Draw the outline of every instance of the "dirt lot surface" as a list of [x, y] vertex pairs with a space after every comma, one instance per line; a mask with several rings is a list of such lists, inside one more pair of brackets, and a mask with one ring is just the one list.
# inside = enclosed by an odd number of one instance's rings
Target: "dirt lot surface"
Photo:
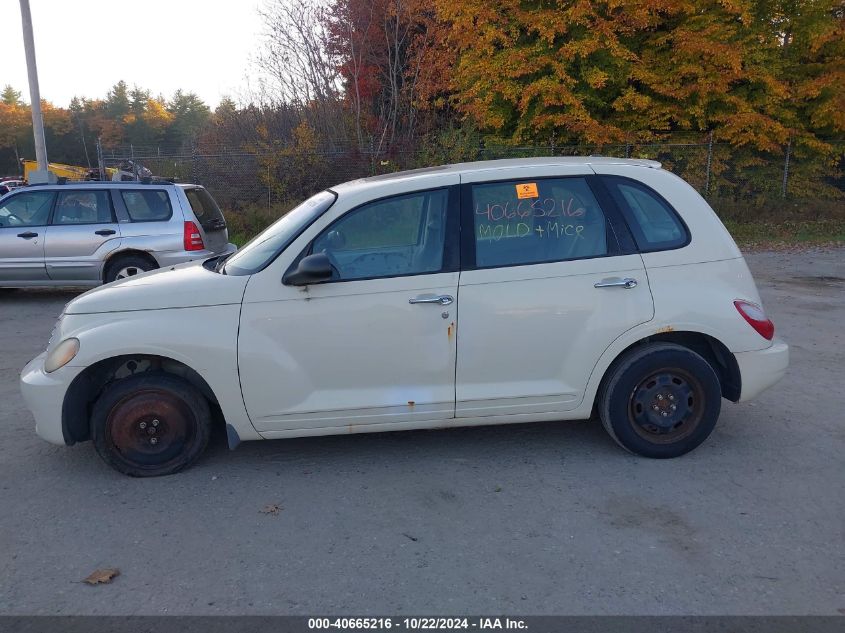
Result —
[[[673, 461], [653, 461], [625, 454], [593, 423], [555, 423], [246, 443], [231, 453], [220, 438], [194, 468], [176, 476], [145, 481], [122, 477], [102, 463], [89, 442], [70, 448], [51, 446], [34, 435], [34, 423], [18, 392], [18, 373], [26, 362], [43, 349], [54, 321], [73, 291], [22, 291], [0, 295], [0, 614], [230, 614], [234, 613], [361, 614], [838, 614], [845, 605], [845, 249], [829, 249], [794, 253], [754, 253], [748, 258], [769, 312], [793, 353], [787, 379], [751, 404], [726, 403], [714, 436], [693, 454]], [[111, 583], [91, 587], [79, 581], [104, 566], [121, 570]], [[278, 512], [262, 513], [267, 505], [278, 505]]]

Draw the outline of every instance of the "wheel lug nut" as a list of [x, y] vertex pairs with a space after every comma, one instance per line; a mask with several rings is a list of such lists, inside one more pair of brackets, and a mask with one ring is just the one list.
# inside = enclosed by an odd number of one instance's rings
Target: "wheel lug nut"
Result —
[[140, 429], [144, 430], [147, 426], [147, 423], [143, 421], [139, 424]]
[[155, 427], [157, 427], [159, 424], [159, 420], [157, 419], [155, 419], [152, 421], [152, 425]]
[[669, 415], [667, 411], [666, 413], [665, 410], [662, 414], [663, 417], [667, 417]]
[[652, 408], [653, 410], [658, 411], [659, 409], [660, 408], [656, 405], [653, 405]]
[[657, 399], [662, 401], [664, 399], [662, 394], [658, 394], [657, 397]]
[[672, 411], [676, 410], [676, 405], [672, 404], [670, 407]]
[[150, 440], [150, 444], [154, 445], [158, 443], [158, 438], [156, 437], [151, 437]]
[[[674, 395], [670, 394], [669, 395], [669, 400], [673, 400], [675, 399]], [[158, 421], [154, 421], [154, 425], [156, 422]]]

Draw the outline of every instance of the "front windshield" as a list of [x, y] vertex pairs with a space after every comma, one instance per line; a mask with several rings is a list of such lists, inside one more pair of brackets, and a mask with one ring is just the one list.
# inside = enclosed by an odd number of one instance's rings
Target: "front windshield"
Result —
[[333, 192], [324, 191], [313, 196], [296, 207], [258, 235], [226, 260], [223, 270], [228, 275], [248, 275], [258, 272], [265, 267], [298, 236], [302, 229], [308, 226], [323, 214], [334, 203], [336, 196]]

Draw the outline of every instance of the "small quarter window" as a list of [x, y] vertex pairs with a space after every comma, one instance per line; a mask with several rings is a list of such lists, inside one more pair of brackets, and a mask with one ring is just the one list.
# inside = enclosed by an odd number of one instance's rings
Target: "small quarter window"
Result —
[[686, 244], [688, 240], [686, 230], [672, 207], [649, 188], [629, 179], [609, 177], [606, 181], [631, 230], [640, 251], [653, 251], [677, 248]]
[[607, 225], [605, 215], [585, 179], [580, 178], [531, 179], [473, 185], [472, 190], [476, 260], [476, 266], [480, 268], [532, 264], [603, 256], [608, 254]]
[[169, 220], [172, 216], [172, 209], [168, 193], [163, 190], [121, 190], [121, 195], [131, 220], [135, 222], [164, 221]]

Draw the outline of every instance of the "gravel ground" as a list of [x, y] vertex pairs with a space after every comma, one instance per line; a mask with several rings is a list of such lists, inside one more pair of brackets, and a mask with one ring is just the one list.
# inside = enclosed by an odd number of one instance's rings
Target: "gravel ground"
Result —
[[[0, 614], [476, 614], [835, 614], [845, 609], [845, 430], [843, 389], [845, 301], [845, 249], [825, 250], [751, 254], [748, 259], [779, 332], [792, 346], [792, 366], [784, 381], [751, 404], [726, 404], [714, 435], [694, 453], [673, 461], [653, 461], [625, 454], [596, 423], [554, 423], [245, 443], [230, 453], [220, 437], [195, 468], [176, 476], [144, 481], [123, 477], [102, 464], [89, 442], [67, 449], [40, 441], [18, 391], [18, 371], [44, 347], [54, 320], [74, 292], [37, 290], [0, 294], [0, 544]], [[93, 587], [80, 583], [93, 569], [117, 567], [121, 573], [112, 583]], [[275, 503], [279, 513], [260, 512]]]

